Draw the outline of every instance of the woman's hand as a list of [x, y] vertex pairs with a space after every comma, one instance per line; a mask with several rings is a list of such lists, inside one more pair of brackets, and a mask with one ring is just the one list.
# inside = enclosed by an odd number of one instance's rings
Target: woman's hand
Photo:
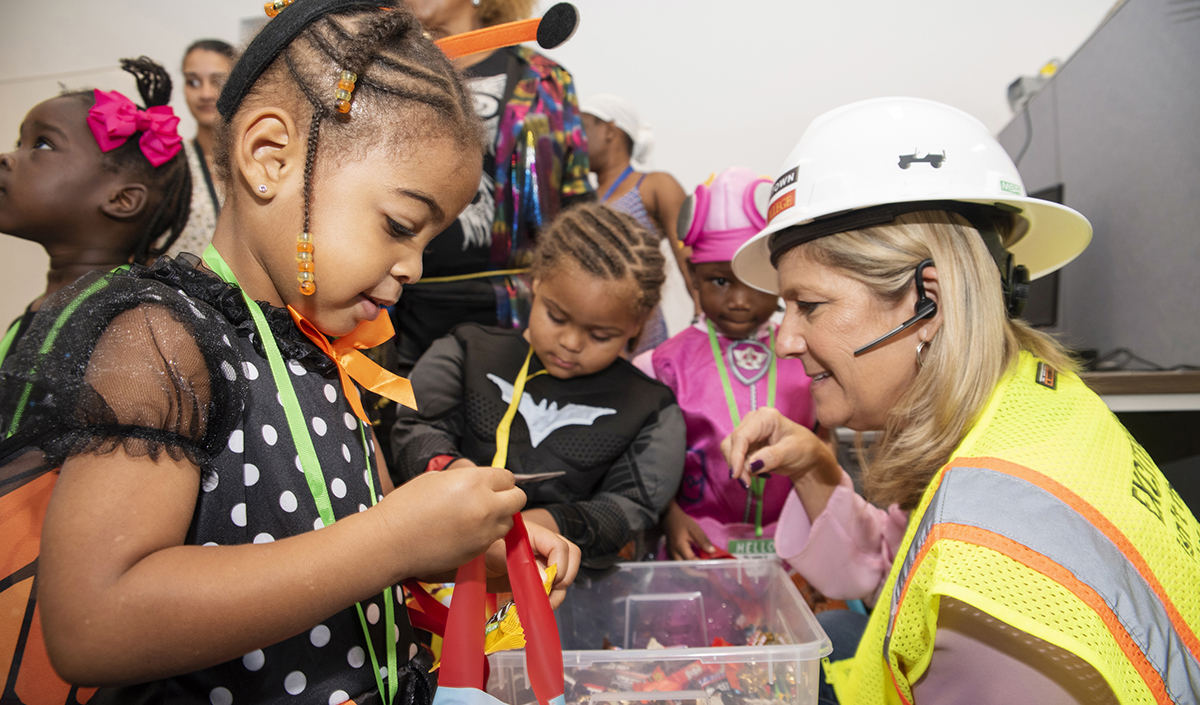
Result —
[[741, 424], [722, 442], [721, 449], [732, 471], [732, 477], [746, 484], [755, 476], [771, 472], [788, 477], [796, 482], [832, 455], [827, 445], [809, 429], [787, 418], [774, 408], [763, 408], [751, 412], [745, 416]]
[[764, 408], [750, 412], [732, 434], [722, 442], [721, 449], [731, 469], [731, 476], [746, 485], [756, 476], [772, 472], [790, 478], [810, 518], [814, 520], [824, 509], [833, 491], [841, 482], [842, 472], [832, 448], [809, 429], [790, 420], [773, 408]]
[[714, 548], [707, 536], [694, 519], [683, 511], [672, 499], [661, 521], [661, 526], [664, 533], [669, 554], [672, 560], [694, 560], [698, 558], [692, 548], [694, 544], [706, 552], [712, 553]]

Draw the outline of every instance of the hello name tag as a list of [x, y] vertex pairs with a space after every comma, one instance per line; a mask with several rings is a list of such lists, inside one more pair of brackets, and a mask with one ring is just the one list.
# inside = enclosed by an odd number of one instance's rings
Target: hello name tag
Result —
[[773, 539], [764, 538], [762, 539], [734, 539], [729, 541], [727, 551], [740, 558], [775, 558], [775, 543]]

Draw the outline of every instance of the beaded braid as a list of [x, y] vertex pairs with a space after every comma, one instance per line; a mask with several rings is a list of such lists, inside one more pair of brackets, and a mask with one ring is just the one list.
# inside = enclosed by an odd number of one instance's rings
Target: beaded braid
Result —
[[637, 310], [639, 315], [646, 315], [659, 303], [665, 278], [665, 260], [658, 246], [658, 238], [629, 216], [600, 203], [584, 203], [564, 210], [540, 236], [533, 254], [532, 275], [536, 278], [547, 277], [569, 259], [591, 274], [606, 280], [632, 279], [638, 288]]
[[[315, 293], [314, 243], [310, 228], [315, 166], [323, 132], [335, 139], [358, 138], [363, 142], [389, 132], [412, 130], [404, 121], [377, 109], [366, 112], [369, 117], [359, 118], [353, 110], [352, 100], [373, 99], [384, 106], [414, 104], [430, 108], [435, 115], [419, 117], [422, 122], [437, 120], [458, 142], [483, 151], [483, 129], [474, 111], [473, 100], [458, 80], [458, 74], [439, 49], [421, 35], [421, 26], [405, 5], [374, 9], [353, 8], [320, 17], [289, 41], [279, 54], [246, 91], [246, 102], [255, 102], [247, 96], [267, 92], [289, 104], [285, 96], [278, 96], [281, 73], [288, 77], [311, 111], [311, 119], [307, 129], [303, 200], [303, 230], [297, 239], [297, 278], [302, 294]], [[223, 179], [229, 175], [229, 127], [236, 117], [227, 115], [217, 132], [216, 164]], [[392, 118], [384, 124], [359, 124], [364, 120], [380, 121]], [[281, 16], [297, 10], [284, 6]], [[240, 96], [233, 110], [239, 110], [243, 103]]]

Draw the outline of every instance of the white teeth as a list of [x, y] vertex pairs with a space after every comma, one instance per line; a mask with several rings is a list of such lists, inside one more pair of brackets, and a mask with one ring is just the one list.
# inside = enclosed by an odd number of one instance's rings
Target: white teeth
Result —
[[818, 374], [812, 378], [812, 382], [820, 381], [832, 375], [827, 371]]

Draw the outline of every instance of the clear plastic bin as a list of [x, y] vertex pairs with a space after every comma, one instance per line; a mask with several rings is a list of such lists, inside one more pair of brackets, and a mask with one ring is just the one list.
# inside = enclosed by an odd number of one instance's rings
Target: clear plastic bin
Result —
[[[832, 645], [778, 560], [716, 560], [619, 564], [617, 571], [600, 579], [578, 578], [556, 614], [564, 652], [567, 703], [700, 703], [704, 705], [767, 705], [768, 700], [804, 705], [816, 703], [820, 658], [829, 654]], [[489, 692], [509, 705], [525, 705], [536, 701], [526, 681], [524, 651], [509, 651], [490, 655]], [[652, 638], [664, 647], [648, 649]], [[730, 644], [713, 647], [718, 638]], [[604, 650], [605, 641], [619, 649]]]

